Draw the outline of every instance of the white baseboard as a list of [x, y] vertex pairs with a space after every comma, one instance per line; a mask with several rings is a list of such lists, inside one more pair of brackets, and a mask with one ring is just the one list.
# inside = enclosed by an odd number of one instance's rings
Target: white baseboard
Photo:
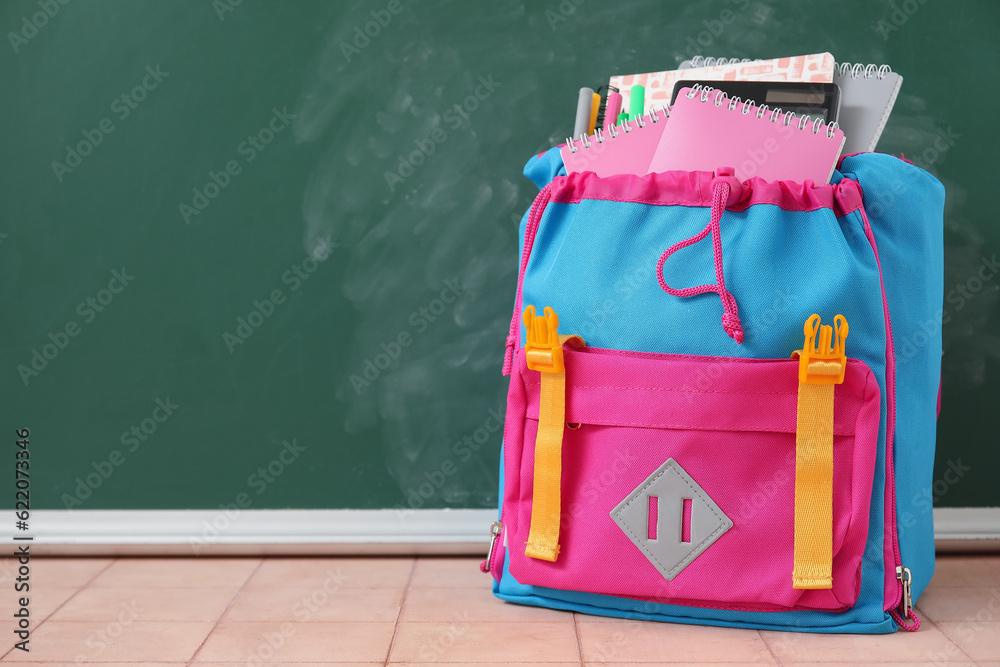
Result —
[[317, 510], [225, 510], [38, 510], [31, 513], [32, 552], [39, 555], [338, 555], [486, 554], [490, 525], [497, 517], [497, 510]]
[[[32, 552], [38, 555], [457, 555], [485, 554], [495, 510], [249, 510], [227, 513], [222, 510], [41, 510], [31, 514]], [[939, 551], [1000, 551], [1000, 508], [935, 508], [935, 540]]]
[[962, 508], [934, 508], [935, 536], [935, 544], [938, 552], [1000, 552], [1000, 507], [966, 507]]

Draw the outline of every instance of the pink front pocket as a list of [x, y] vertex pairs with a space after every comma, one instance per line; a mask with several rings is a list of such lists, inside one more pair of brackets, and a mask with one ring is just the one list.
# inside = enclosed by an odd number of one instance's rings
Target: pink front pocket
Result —
[[873, 372], [861, 361], [849, 360], [844, 383], [834, 388], [833, 587], [827, 590], [792, 589], [795, 474], [795, 436], [798, 381], [796, 360], [758, 360], [565, 348], [567, 421], [562, 450], [560, 550], [556, 563], [533, 559], [524, 554], [531, 519], [534, 448], [538, 425], [540, 373], [527, 369], [522, 349], [518, 349], [509, 393], [505, 433], [505, 477], [504, 516], [510, 572], [519, 583], [702, 607], [765, 611], [798, 609], [843, 610], [857, 601], [866, 538], [879, 424], [879, 389]]

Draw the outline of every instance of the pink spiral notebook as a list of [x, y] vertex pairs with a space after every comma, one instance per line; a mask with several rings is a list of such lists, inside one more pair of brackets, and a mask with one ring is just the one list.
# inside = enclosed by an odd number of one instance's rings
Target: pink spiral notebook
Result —
[[643, 117], [641, 126], [636, 120], [622, 126], [608, 127], [601, 134], [588, 137], [586, 142], [580, 139], [569, 141], [560, 152], [568, 173], [591, 171], [602, 177], [623, 174], [646, 175], [667, 124], [667, 111], [655, 110]]
[[835, 126], [809, 120], [795, 114], [753, 105], [712, 89], [682, 88], [670, 113], [670, 118], [648, 167], [648, 172], [660, 172], [676, 170], [697, 171], [713, 171], [720, 167], [733, 167], [737, 178], [742, 181], [755, 177], [770, 181], [776, 180], [813, 181], [815, 185], [828, 184], [845, 142], [844, 133]]

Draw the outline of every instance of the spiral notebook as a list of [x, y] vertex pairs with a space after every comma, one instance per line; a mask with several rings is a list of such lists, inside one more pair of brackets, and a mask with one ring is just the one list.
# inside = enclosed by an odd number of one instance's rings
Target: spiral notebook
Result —
[[623, 125], [609, 127], [586, 139], [569, 140], [560, 152], [568, 173], [591, 171], [602, 177], [624, 174], [644, 175], [649, 172], [649, 167], [668, 121], [668, 111], [661, 109]]
[[891, 112], [902, 83], [902, 77], [887, 66], [840, 63], [836, 68], [833, 82], [841, 87], [841, 107], [839, 123], [847, 138], [844, 150], [846, 154], [874, 151]]
[[720, 167], [733, 167], [737, 178], [742, 181], [755, 177], [770, 181], [778, 180], [811, 181], [818, 185], [829, 182], [844, 145], [845, 134], [835, 126], [811, 120], [764, 106], [759, 107], [712, 89], [696, 88], [682, 88], [670, 113], [670, 117], [648, 168], [649, 173], [675, 170], [698, 171], [713, 171]]
[[769, 81], [807, 82], [828, 83], [833, 81], [835, 60], [833, 55], [827, 52], [746, 62], [731, 60], [717, 59], [696, 69], [674, 70], [648, 73], [612, 76], [609, 83], [620, 91], [623, 98], [623, 108], [629, 108], [630, 90], [633, 85], [645, 86], [644, 107], [646, 114], [655, 106], [669, 104], [675, 82], [683, 78], [695, 80]]
[[[841, 88], [841, 103], [838, 123], [846, 136], [843, 152], [849, 154], [874, 151], [891, 112], [901, 87], [903, 77], [886, 65], [843, 63], [835, 63], [832, 81]], [[721, 67], [745, 64], [752, 61], [745, 59], [696, 56], [680, 64], [679, 71], [694, 68]], [[686, 71], [681, 78], [691, 78], [690, 73]]]

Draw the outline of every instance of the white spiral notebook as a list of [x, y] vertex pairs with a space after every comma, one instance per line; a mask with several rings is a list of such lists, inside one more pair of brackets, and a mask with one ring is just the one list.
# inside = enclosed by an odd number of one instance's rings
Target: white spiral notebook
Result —
[[845, 154], [874, 151], [891, 112], [902, 83], [902, 77], [886, 66], [839, 63], [835, 70], [833, 82], [841, 87], [841, 103], [839, 123], [847, 138], [844, 150]]

